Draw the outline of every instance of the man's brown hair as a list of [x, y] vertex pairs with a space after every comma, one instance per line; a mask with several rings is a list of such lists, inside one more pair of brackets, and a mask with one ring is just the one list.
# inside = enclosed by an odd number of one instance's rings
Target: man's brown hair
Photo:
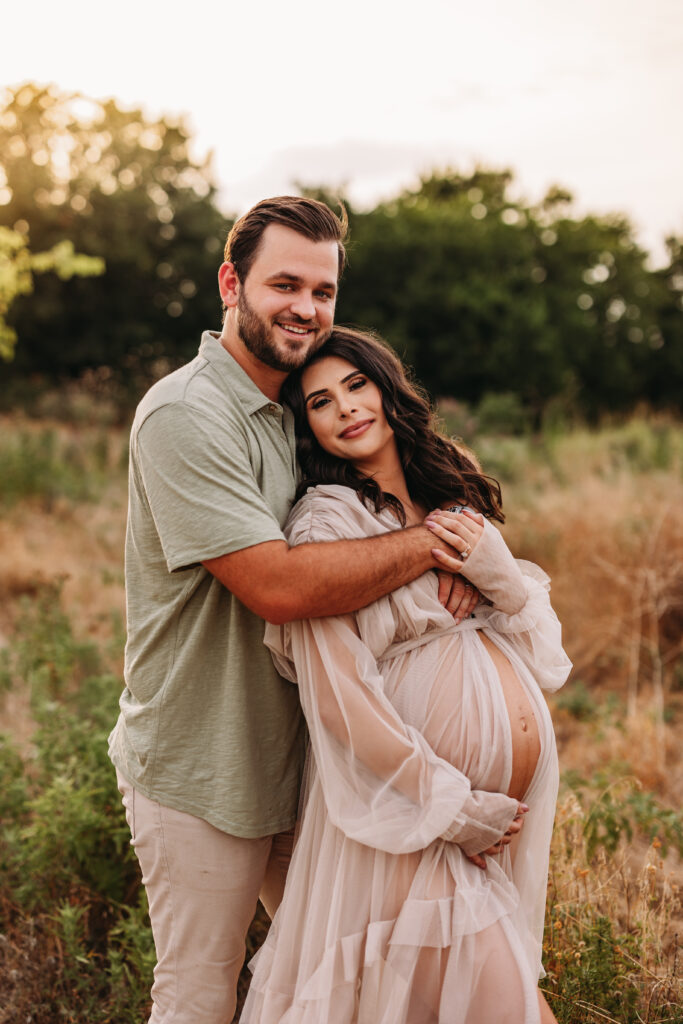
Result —
[[338, 277], [343, 273], [346, 255], [344, 244], [347, 235], [348, 219], [344, 205], [340, 204], [340, 216], [336, 215], [326, 204], [314, 199], [289, 196], [282, 196], [262, 200], [236, 221], [229, 233], [225, 247], [224, 260], [233, 264], [240, 280], [244, 282], [256, 256], [265, 229], [271, 224], [280, 224], [314, 241], [336, 241], [338, 249]]

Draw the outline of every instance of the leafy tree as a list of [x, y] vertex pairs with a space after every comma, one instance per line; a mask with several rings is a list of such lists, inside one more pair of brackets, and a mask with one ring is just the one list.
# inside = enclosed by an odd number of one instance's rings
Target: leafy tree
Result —
[[133, 377], [150, 371], [155, 361], [185, 359], [197, 349], [199, 331], [218, 322], [219, 308], [215, 274], [228, 224], [213, 203], [215, 191], [208, 164], [195, 161], [189, 151], [189, 134], [180, 121], [147, 119], [140, 110], [121, 110], [114, 101], [96, 102], [52, 88], [28, 84], [7, 92], [0, 116], [0, 197], [6, 201], [0, 210], [3, 225], [31, 233], [32, 244], [46, 250], [67, 236], [78, 250], [106, 259], [106, 272], [100, 279], [62, 281], [50, 275], [41, 280], [40, 296], [17, 301], [11, 319], [21, 339], [13, 369], [16, 374], [37, 373], [58, 377], [79, 375], [86, 368], [107, 366]]
[[628, 219], [620, 216], [572, 217], [571, 194], [555, 186], [535, 207], [510, 197], [511, 172], [479, 169], [469, 176], [448, 172], [424, 178], [419, 188], [402, 194], [366, 213], [351, 211], [352, 243], [348, 273], [341, 292], [339, 320], [372, 325], [386, 336], [434, 394], [448, 394], [476, 403], [487, 393], [517, 393], [538, 421], [549, 401], [561, 396], [592, 417], [605, 409], [627, 409], [643, 398], [655, 404], [671, 404], [683, 388], [683, 320], [680, 315], [681, 249], [672, 242], [672, 268], [664, 274], [649, 271]]
[[17, 338], [16, 331], [6, 323], [6, 316], [12, 303], [17, 296], [31, 294], [34, 287], [33, 274], [54, 271], [61, 280], [69, 280], [73, 275], [86, 276], [100, 275], [104, 270], [104, 260], [75, 253], [73, 243], [67, 239], [57, 243], [47, 252], [33, 253], [29, 250], [26, 236], [0, 225], [0, 359], [8, 361], [12, 359]]

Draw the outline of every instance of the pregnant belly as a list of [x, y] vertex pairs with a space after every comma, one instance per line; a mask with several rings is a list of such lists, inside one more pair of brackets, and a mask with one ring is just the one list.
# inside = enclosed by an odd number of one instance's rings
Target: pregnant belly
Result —
[[486, 649], [498, 673], [509, 720], [512, 751], [511, 777], [508, 791], [508, 795], [518, 800], [522, 800], [531, 783], [541, 752], [540, 734], [533, 707], [525, 689], [507, 658], [488, 637], [481, 632], [478, 637]]

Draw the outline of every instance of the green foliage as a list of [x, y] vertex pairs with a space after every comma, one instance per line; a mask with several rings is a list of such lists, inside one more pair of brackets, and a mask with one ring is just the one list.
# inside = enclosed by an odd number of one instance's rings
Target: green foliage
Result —
[[676, 408], [683, 385], [683, 319], [680, 294], [683, 287], [681, 244], [671, 239], [671, 267], [654, 273], [647, 269], [644, 252], [636, 245], [633, 226], [621, 216], [575, 218], [568, 194], [553, 188], [537, 206], [510, 199], [511, 173], [479, 169], [467, 177], [451, 171], [425, 178], [419, 187], [364, 213], [351, 211], [352, 248], [349, 266], [340, 294], [338, 320], [371, 324], [404, 356], [433, 394], [449, 394], [476, 405], [486, 393], [514, 393], [537, 426], [551, 399], [591, 417], [606, 409], [628, 409], [641, 399]]
[[50, 427], [37, 430], [21, 429], [15, 432], [7, 430], [0, 432], [0, 506], [10, 507], [23, 498], [39, 498], [48, 510], [58, 497], [76, 501], [91, 500], [99, 496], [108, 474], [109, 444], [105, 433], [94, 436], [66, 439]]
[[513, 436], [522, 435], [528, 432], [530, 427], [530, 421], [529, 412], [523, 406], [519, 395], [512, 392], [504, 392], [500, 393], [486, 392], [477, 406], [476, 414], [480, 431], [488, 435], [495, 434]]
[[54, 271], [62, 281], [70, 280], [74, 275], [85, 277], [100, 275], [104, 272], [104, 260], [75, 253], [73, 243], [68, 240], [59, 241], [48, 252], [30, 253], [25, 235], [0, 225], [0, 359], [8, 361], [13, 358], [17, 335], [15, 330], [6, 323], [6, 315], [17, 296], [32, 294], [34, 286], [33, 274]]
[[585, 779], [574, 773], [567, 773], [564, 780], [587, 807], [583, 828], [583, 833], [589, 859], [601, 848], [611, 855], [625, 836], [630, 842], [636, 832], [650, 841], [657, 840], [665, 855], [670, 845], [683, 855], [683, 815], [680, 811], [663, 806], [651, 793], [644, 791], [635, 777], [624, 774], [625, 769], [613, 765], [610, 770], [599, 771], [590, 779]]
[[577, 720], [586, 721], [594, 719], [597, 714], [597, 703], [592, 693], [581, 680], [576, 680], [570, 684], [564, 687], [555, 701], [555, 706], [561, 710], [565, 710]]
[[61, 280], [55, 275], [43, 275], [37, 295], [16, 300], [10, 317], [21, 341], [8, 375], [14, 382], [29, 374], [41, 374], [51, 379], [76, 377], [91, 368], [112, 367], [121, 387], [136, 393], [148, 376], [196, 353], [200, 330], [215, 326], [221, 313], [215, 277], [229, 223], [214, 206], [214, 189], [208, 163], [197, 163], [189, 154], [189, 135], [182, 124], [171, 119], [150, 120], [139, 110], [121, 110], [113, 100], [102, 103], [29, 84], [6, 91], [0, 115], [0, 165], [12, 199], [0, 209], [1, 222], [15, 231], [29, 232], [34, 248], [49, 250], [66, 236], [76, 249], [106, 260], [106, 272], [101, 278]]
[[669, 470], [676, 456], [676, 447], [672, 425], [668, 423], [647, 424], [634, 418], [616, 435], [609, 441], [609, 455], [611, 466], [618, 471], [624, 468], [634, 472], [643, 473], [654, 470]]
[[[450, 394], [480, 410], [494, 431], [511, 424], [516, 432], [581, 415], [596, 419], [605, 411], [627, 411], [643, 400], [656, 408], [677, 408], [683, 388], [683, 238], [668, 239], [669, 266], [652, 272], [630, 221], [619, 215], [577, 216], [569, 193], [555, 186], [536, 205], [512, 197], [512, 172], [477, 167], [470, 175], [448, 170], [427, 175], [416, 190], [408, 190], [364, 213], [349, 207], [351, 231], [350, 257], [336, 319], [375, 327], [414, 367], [419, 378], [434, 395]], [[0, 208], [0, 223], [15, 246], [27, 239], [49, 259], [77, 267], [76, 249], [106, 262], [106, 272], [98, 278], [62, 280], [58, 274], [42, 274], [36, 294], [17, 296], [6, 329], [17, 331], [21, 340], [14, 363], [5, 370], [16, 397], [27, 379], [66, 380], [85, 376], [95, 392], [129, 403], [154, 378], [195, 354], [201, 330], [217, 326], [221, 314], [215, 276], [230, 221], [219, 212], [210, 167], [191, 158], [188, 130], [175, 118], [147, 119], [140, 110], [122, 111], [114, 101], [98, 102], [31, 84], [6, 92], [0, 111], [0, 173], [11, 200]], [[302, 190], [337, 205], [323, 187]]]
[[[24, 600], [15, 635], [5, 654], [2, 685], [29, 687], [36, 726], [29, 755], [22, 756], [8, 737], [0, 736], [0, 820], [0, 989], [3, 993], [0, 1024], [29, 1019], [36, 1024], [65, 1020], [78, 1024], [136, 1024], [147, 1017], [155, 956], [146, 899], [107, 748], [107, 737], [116, 717], [121, 681], [103, 671], [103, 652], [77, 638], [61, 605], [60, 585], [46, 586], [34, 600]], [[251, 956], [264, 937], [268, 921], [260, 911], [248, 941]], [[244, 997], [247, 974], [239, 982]]]
[[148, 908], [144, 890], [140, 889], [137, 903], [125, 908], [120, 915], [117, 923], [109, 930], [108, 959], [109, 993], [109, 1019], [124, 1024], [137, 1024], [144, 1017], [149, 1001], [149, 989], [156, 960], [156, 955], [151, 930], [148, 923]]
[[[45, 587], [35, 600], [25, 600], [15, 636], [3, 663], [4, 685], [29, 687], [36, 725], [30, 758], [22, 757], [5, 736], [0, 743], [3, 790], [0, 798], [3, 826], [0, 842], [0, 931], [10, 936], [18, 961], [5, 973], [0, 956], [0, 987], [9, 992], [8, 1002], [16, 1016], [7, 1018], [53, 1021], [68, 1013], [68, 1020], [83, 1022], [140, 1020], [148, 1001], [154, 949], [139, 881], [139, 873], [107, 749], [107, 736], [116, 717], [121, 680], [102, 672], [101, 655], [93, 645], [78, 641], [60, 604], [60, 586]], [[27, 943], [53, 964], [36, 979], [23, 952]], [[46, 953], [55, 947], [62, 951], [58, 963]]]
[[[9, 688], [15, 680], [20, 680], [30, 693], [34, 713], [40, 715], [46, 706], [60, 697], [67, 697], [84, 679], [86, 675], [99, 670], [100, 660], [98, 650], [90, 643], [80, 641], [74, 636], [70, 622], [61, 605], [62, 580], [41, 586], [35, 598], [26, 597], [21, 601], [19, 618], [13, 644], [5, 652], [2, 674], [2, 682], [5, 689]], [[79, 700], [78, 694], [70, 699]]]
[[601, 915], [586, 921], [578, 908], [569, 908], [568, 912], [551, 920], [550, 928], [557, 927], [558, 920], [569, 922], [563, 938], [575, 950], [573, 954], [549, 965], [547, 980], [541, 984], [560, 1024], [574, 1024], [578, 1020], [586, 1022], [609, 1020], [624, 1022], [637, 1022], [638, 989], [633, 980], [633, 964], [623, 956], [621, 944], [633, 946], [628, 936], [615, 937], [613, 922]]

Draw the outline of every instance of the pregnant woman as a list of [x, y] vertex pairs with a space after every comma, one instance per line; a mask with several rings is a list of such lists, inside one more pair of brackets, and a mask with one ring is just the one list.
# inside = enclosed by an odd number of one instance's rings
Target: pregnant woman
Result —
[[296, 414], [303, 481], [286, 529], [290, 544], [374, 536], [427, 520], [435, 534], [460, 551], [460, 558], [442, 556], [444, 567], [464, 574], [484, 596], [474, 616], [456, 624], [437, 599], [437, 577], [431, 572], [354, 614], [267, 627], [266, 639], [280, 671], [298, 685], [312, 740], [300, 828], [282, 904], [255, 963], [252, 984], [241, 1020], [250, 1024], [541, 1024], [556, 1020], [538, 989], [549, 848], [559, 778], [552, 723], [539, 687], [554, 690], [565, 681], [570, 665], [561, 647], [559, 624], [548, 600], [548, 578], [533, 564], [514, 560], [491, 518], [502, 520], [499, 489], [462, 451], [432, 428], [428, 405], [407, 380], [400, 362], [381, 342], [362, 332], [338, 328], [305, 368], [290, 379], [286, 398]]

